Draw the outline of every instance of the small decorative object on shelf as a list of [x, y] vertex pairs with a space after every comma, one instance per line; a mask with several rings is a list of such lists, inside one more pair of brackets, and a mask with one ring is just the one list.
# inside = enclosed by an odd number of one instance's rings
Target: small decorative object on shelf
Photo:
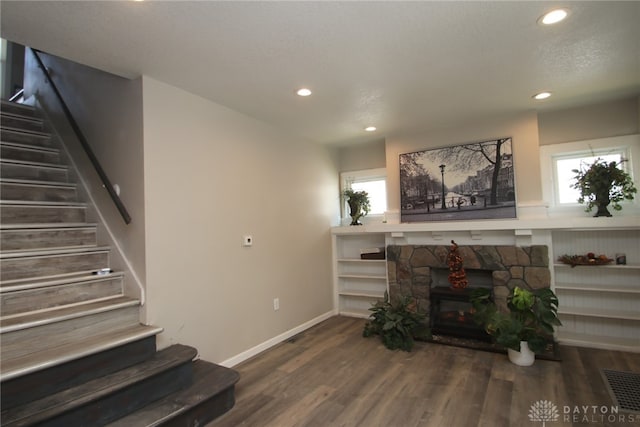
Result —
[[376, 248], [367, 248], [361, 249], [361, 259], [366, 260], [366, 259], [371, 260], [384, 260], [385, 258], [385, 248], [383, 247], [378, 247]]
[[452, 246], [449, 254], [447, 260], [449, 268], [450, 273], [449, 274], [448, 279], [453, 289], [465, 289], [468, 285], [468, 281], [466, 277], [466, 273], [463, 266], [463, 260], [459, 253], [458, 245], [451, 239]]
[[597, 256], [591, 252], [585, 255], [563, 255], [558, 258], [558, 261], [563, 263], [568, 264], [574, 267], [578, 265], [602, 265], [609, 264], [615, 260], [609, 258], [605, 255], [599, 255]]
[[580, 191], [580, 196], [578, 202], [587, 204], [585, 211], [590, 213], [594, 206], [598, 209], [594, 217], [605, 216], [609, 217], [612, 216], [606, 207], [611, 203], [614, 210], [621, 210], [622, 206], [618, 203], [624, 199], [633, 200], [637, 190], [630, 175], [617, 166], [627, 160], [621, 160], [618, 164], [614, 161], [608, 163], [601, 158], [597, 158], [594, 162], [585, 169], [574, 169], [576, 183], [572, 187]]
[[343, 191], [343, 196], [347, 198], [347, 202], [349, 206], [350, 211], [350, 215], [352, 219], [350, 225], [362, 225], [360, 218], [367, 215], [371, 209], [368, 194], [366, 191], [355, 191], [350, 188]]

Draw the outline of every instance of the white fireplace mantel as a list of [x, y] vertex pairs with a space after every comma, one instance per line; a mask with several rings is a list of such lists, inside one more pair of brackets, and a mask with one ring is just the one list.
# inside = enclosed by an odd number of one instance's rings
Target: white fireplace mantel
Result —
[[332, 234], [341, 235], [356, 233], [384, 233], [391, 234], [391, 237], [403, 237], [403, 233], [423, 233], [427, 232], [436, 233], [467, 231], [471, 233], [489, 231], [512, 231], [516, 236], [530, 233], [534, 230], [605, 230], [640, 229], [640, 216], [614, 216], [612, 217], [570, 217], [526, 219], [458, 221], [442, 221], [407, 223], [394, 224], [386, 223], [371, 223], [360, 226], [341, 226], [332, 228]]

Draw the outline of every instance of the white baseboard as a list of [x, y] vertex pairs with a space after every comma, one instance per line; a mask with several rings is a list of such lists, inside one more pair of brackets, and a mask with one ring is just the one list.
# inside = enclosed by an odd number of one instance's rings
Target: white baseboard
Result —
[[230, 368], [266, 350], [319, 323], [329, 318], [338, 314], [336, 310], [332, 310], [287, 331], [260, 344], [254, 347], [228, 359], [220, 363], [220, 365]]

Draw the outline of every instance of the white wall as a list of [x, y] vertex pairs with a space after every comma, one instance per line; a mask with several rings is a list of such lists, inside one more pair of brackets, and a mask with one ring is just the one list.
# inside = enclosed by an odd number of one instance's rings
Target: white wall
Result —
[[537, 116], [535, 112], [530, 112], [497, 119], [465, 124], [455, 128], [436, 130], [415, 135], [388, 137], [386, 141], [386, 154], [388, 201], [388, 210], [393, 211], [399, 211], [400, 207], [399, 176], [399, 154], [420, 151], [420, 150], [489, 140], [504, 137], [512, 137], [512, 146], [515, 165], [516, 195], [518, 205], [533, 205], [541, 203], [542, 193], [540, 171]]
[[[176, 342], [195, 346], [204, 360], [220, 362], [246, 351], [304, 323], [333, 311], [330, 227], [338, 223], [338, 172], [330, 149], [301, 140], [234, 111], [148, 77], [143, 77], [144, 152], [147, 290], [146, 322], [166, 328], [158, 340], [160, 348]], [[253, 248], [241, 247], [244, 234], [253, 235]], [[277, 297], [280, 301], [280, 311], [274, 311], [272, 300]]]
[[540, 145], [546, 145], [567, 142], [595, 139], [640, 133], [640, 97], [633, 97], [591, 105], [555, 111], [540, 112], [539, 119]]

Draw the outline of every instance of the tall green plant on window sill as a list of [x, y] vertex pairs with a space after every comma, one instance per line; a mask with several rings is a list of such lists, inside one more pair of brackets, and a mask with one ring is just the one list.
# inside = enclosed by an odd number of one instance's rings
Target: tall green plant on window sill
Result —
[[345, 197], [350, 209], [350, 215], [352, 219], [350, 225], [362, 225], [360, 218], [367, 215], [371, 209], [369, 197], [367, 191], [355, 191], [350, 188], [343, 191], [343, 196]]
[[637, 190], [630, 175], [618, 167], [623, 162], [627, 160], [622, 160], [618, 163], [614, 161], [607, 162], [598, 157], [593, 163], [586, 168], [576, 169], [571, 170], [576, 174], [575, 177], [576, 182], [572, 187], [580, 191], [580, 196], [578, 202], [587, 204], [585, 211], [590, 213], [595, 205], [597, 209], [595, 216], [612, 216], [606, 207], [611, 203], [614, 210], [618, 211], [622, 209], [620, 202], [626, 199], [632, 201]]

